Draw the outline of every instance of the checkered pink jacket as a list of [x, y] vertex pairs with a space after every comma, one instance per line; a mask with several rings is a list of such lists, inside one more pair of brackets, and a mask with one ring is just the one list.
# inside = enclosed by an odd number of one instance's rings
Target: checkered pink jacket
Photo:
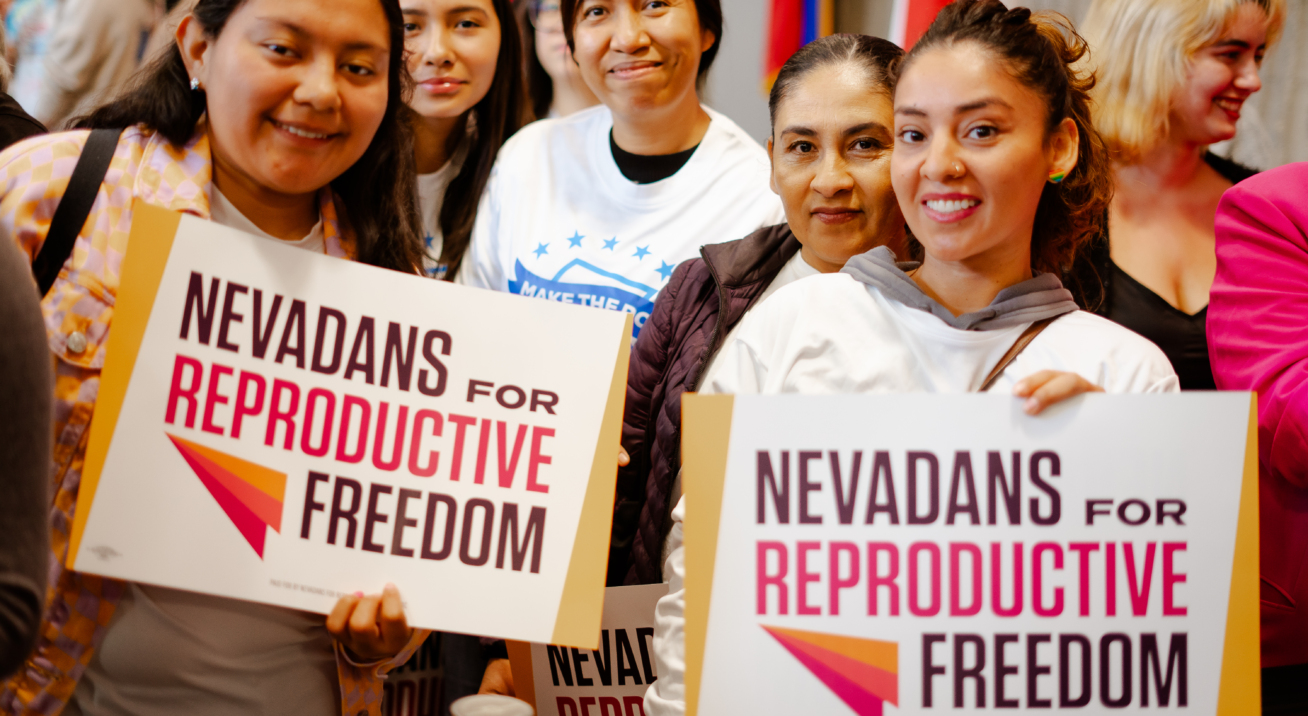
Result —
[[[86, 449], [88, 430], [97, 395], [131, 223], [133, 199], [208, 219], [210, 215], [211, 151], [203, 124], [185, 146], [179, 148], [145, 127], [129, 128], [123, 133], [88, 220], [56, 282], [41, 304], [55, 366], [54, 447], [51, 473], [54, 497], [51, 509], [52, 551], [44, 617], [36, 650], [17, 674], [0, 684], [0, 712], [16, 715], [39, 714], [53, 716], [64, 708], [102, 639], [126, 586], [120, 581], [70, 571], [64, 566]], [[30, 257], [36, 257], [90, 132], [74, 131], [34, 137], [0, 152], [0, 225]], [[352, 663], [337, 644], [337, 658], [343, 713], [347, 716], [380, 716], [383, 674], [403, 663], [428, 634], [419, 630], [404, 651], [391, 661], [363, 666]], [[342, 232], [331, 191], [325, 188], [320, 198], [328, 254], [352, 258], [353, 241]], [[71, 342], [67, 338], [75, 332], [86, 338]]]

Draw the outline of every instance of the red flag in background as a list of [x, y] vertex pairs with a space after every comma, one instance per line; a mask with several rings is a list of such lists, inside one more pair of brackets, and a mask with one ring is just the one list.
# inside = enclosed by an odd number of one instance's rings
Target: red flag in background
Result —
[[950, 4], [951, 0], [895, 0], [892, 17], [890, 40], [899, 45], [906, 51], [924, 34], [941, 9]]
[[821, 37], [834, 33], [834, 17], [833, 0], [771, 0], [771, 8], [768, 40], [764, 62], [764, 91], [769, 92], [780, 69], [789, 58], [803, 46]]

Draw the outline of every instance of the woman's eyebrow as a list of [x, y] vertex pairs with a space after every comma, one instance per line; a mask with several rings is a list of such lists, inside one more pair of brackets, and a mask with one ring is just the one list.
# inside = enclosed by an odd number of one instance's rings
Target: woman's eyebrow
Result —
[[890, 129], [881, 123], [873, 121], [870, 121], [846, 128], [842, 134], [849, 135], [873, 131], [877, 131], [889, 133]]
[[989, 107], [996, 106], [1006, 108], [1011, 110], [1012, 106], [1006, 102], [998, 98], [989, 97], [972, 102], [957, 106], [955, 110], [955, 115], [964, 114]]
[[[1219, 41], [1212, 46], [1215, 48], [1230, 48], [1244, 50], [1254, 49], [1252, 45], [1246, 41], [1232, 38]], [[1258, 46], [1257, 50], [1262, 50], [1266, 48], [1266, 44]]]
[[[286, 29], [299, 38], [312, 37], [310, 33], [300, 26], [288, 21], [269, 17], [260, 17], [260, 22]], [[344, 46], [347, 51], [369, 51], [385, 53], [389, 51], [388, 47], [367, 41], [358, 41], [348, 43]]]
[[407, 16], [427, 17], [429, 14], [425, 9], [415, 8], [402, 10], [402, 15]]

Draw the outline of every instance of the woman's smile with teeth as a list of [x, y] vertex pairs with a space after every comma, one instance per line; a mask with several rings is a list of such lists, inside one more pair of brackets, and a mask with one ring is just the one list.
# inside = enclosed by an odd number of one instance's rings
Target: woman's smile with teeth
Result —
[[278, 122], [273, 119], [273, 124], [277, 127], [286, 131], [294, 135], [310, 139], [326, 139], [331, 135], [311, 132]]
[[1243, 101], [1220, 97], [1213, 100], [1222, 109], [1233, 112], [1237, 112], [1242, 108]]
[[925, 202], [928, 208], [939, 213], [953, 213], [976, 206], [980, 203], [978, 199], [964, 199], [962, 200], [930, 200]]

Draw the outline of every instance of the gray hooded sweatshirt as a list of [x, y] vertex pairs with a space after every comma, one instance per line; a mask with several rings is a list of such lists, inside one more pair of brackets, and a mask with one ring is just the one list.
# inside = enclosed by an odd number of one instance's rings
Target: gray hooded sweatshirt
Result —
[[864, 284], [877, 288], [887, 297], [910, 307], [931, 313], [953, 328], [963, 330], [998, 330], [1058, 316], [1078, 310], [1072, 295], [1053, 274], [1043, 273], [999, 292], [989, 306], [977, 311], [956, 316], [924, 292], [905, 272], [920, 266], [918, 262], [897, 262], [894, 253], [887, 247], [882, 246], [850, 259], [842, 270]]

